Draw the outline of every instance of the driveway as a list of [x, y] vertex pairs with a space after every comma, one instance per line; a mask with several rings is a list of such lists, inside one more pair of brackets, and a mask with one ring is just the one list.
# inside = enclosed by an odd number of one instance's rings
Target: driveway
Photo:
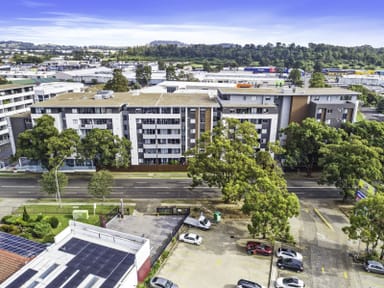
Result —
[[203, 237], [203, 242], [201, 246], [197, 246], [181, 242], [178, 242], [177, 246], [161, 269], [158, 274], [170, 279], [183, 288], [235, 288], [238, 280], [242, 278], [254, 281], [267, 287], [271, 262], [271, 257], [254, 255], [250, 256], [245, 253], [245, 244], [249, 235], [247, 228], [247, 222], [240, 220], [227, 220], [223, 219], [220, 223], [214, 224], [211, 230], [207, 231], [202, 231], [194, 228], [184, 229], [198, 234]]

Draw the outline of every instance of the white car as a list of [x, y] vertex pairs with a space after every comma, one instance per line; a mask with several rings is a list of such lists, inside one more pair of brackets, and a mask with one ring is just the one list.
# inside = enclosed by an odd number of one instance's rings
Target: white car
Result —
[[179, 240], [184, 242], [192, 244], [199, 245], [202, 243], [202, 237], [196, 234], [192, 233], [184, 233], [179, 236]]
[[303, 257], [301, 253], [297, 252], [294, 250], [287, 248], [279, 247], [276, 252], [276, 256], [279, 258], [291, 258], [296, 259], [300, 261], [303, 261]]
[[294, 287], [297, 288], [301, 288], [305, 287], [305, 285], [303, 281], [298, 278], [294, 277], [279, 277], [275, 282], [275, 287], [278, 288], [290, 288]]

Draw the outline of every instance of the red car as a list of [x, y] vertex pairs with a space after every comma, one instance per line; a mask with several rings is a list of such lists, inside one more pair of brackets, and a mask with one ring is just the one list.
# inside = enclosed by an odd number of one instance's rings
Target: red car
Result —
[[246, 246], [246, 250], [249, 255], [255, 254], [259, 254], [267, 256], [272, 255], [272, 247], [269, 245], [259, 242], [252, 241], [248, 241]]

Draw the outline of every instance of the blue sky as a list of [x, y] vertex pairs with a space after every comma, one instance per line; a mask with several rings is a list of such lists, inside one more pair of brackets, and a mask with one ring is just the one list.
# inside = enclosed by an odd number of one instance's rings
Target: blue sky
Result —
[[1, 2], [0, 19], [0, 40], [13, 40], [33, 42], [38, 44], [45, 43], [76, 45], [97, 45], [130, 46], [143, 45], [155, 40], [176, 40], [187, 43], [216, 44], [214, 43], [262, 44], [279, 42], [306, 46], [310, 43], [322, 43], [347, 46], [370, 45], [374, 47], [384, 47], [384, 0], [363, 1], [353, 0], [284, 0], [231, 0], [193, 0], [76, 0], [7, 0]]

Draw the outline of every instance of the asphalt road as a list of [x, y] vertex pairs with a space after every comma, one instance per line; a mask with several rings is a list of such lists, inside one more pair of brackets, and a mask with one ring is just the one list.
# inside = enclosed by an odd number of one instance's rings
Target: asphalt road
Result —
[[[216, 188], [211, 188], [206, 186], [190, 189], [191, 180], [187, 179], [174, 179], [170, 180], [164, 179], [115, 179], [110, 197], [111, 198], [146, 199], [183, 199], [206, 198], [216, 198], [220, 197], [220, 191]], [[37, 198], [46, 197], [46, 194], [40, 191], [40, 185], [37, 178], [28, 178], [0, 177], [0, 197], [19, 198]], [[298, 179], [294, 180], [288, 180], [288, 187], [289, 191], [294, 192], [301, 198], [327, 199], [332, 198], [340, 198], [337, 189], [333, 187], [319, 186], [314, 179], [309, 180]], [[71, 179], [63, 194], [63, 198], [85, 198], [90, 197], [87, 191], [88, 179], [78, 178]]]

